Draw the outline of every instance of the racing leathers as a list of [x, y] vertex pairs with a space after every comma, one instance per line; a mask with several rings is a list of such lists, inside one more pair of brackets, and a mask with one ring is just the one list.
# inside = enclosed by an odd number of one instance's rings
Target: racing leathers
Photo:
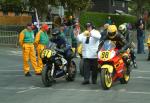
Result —
[[132, 37], [130, 36], [132, 36], [129, 30], [125, 30], [127, 31], [123, 33], [120, 32], [125, 38], [129, 45], [130, 52], [131, 58], [132, 63], [133, 61], [134, 68], [137, 68], [136, 59], [134, 48], [134, 43], [132, 41]]

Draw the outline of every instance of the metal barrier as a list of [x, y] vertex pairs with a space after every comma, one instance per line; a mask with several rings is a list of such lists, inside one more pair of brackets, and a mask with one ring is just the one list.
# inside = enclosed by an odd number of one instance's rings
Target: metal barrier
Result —
[[0, 45], [5, 45], [16, 46], [17, 48], [18, 44], [18, 35], [19, 37], [18, 32], [14, 31], [0, 31]]

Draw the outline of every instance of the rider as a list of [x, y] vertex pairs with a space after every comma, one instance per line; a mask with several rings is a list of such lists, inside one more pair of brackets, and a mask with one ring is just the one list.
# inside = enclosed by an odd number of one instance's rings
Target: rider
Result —
[[136, 59], [135, 61], [136, 58], [134, 50], [134, 46], [132, 40], [131, 39], [131, 35], [128, 29], [127, 30], [127, 25], [123, 24], [121, 24], [118, 29], [119, 29], [119, 33], [122, 34], [130, 45], [130, 46], [129, 50], [130, 48], [131, 59], [134, 65], [134, 68], [137, 68]]
[[65, 39], [65, 38], [60, 36], [60, 30], [56, 28], [52, 30], [52, 39], [51, 37], [50, 41], [56, 44], [57, 51], [61, 53], [68, 62], [68, 64], [69, 64], [67, 68], [69, 68], [69, 66], [71, 62], [71, 60], [74, 55], [72, 49], [71, 51], [71, 46], [69, 45]]
[[[116, 44], [116, 48], [119, 49], [117, 53], [118, 54], [125, 52], [129, 46], [129, 42], [128, 44], [127, 42], [123, 35], [119, 34], [117, 30], [117, 27], [114, 25], [109, 25], [107, 30], [107, 34], [103, 40], [103, 41], [108, 40], [110, 40]], [[128, 66], [127, 58], [123, 57], [123, 59], [126, 65]], [[99, 49], [100, 49], [102, 45], [100, 42]]]

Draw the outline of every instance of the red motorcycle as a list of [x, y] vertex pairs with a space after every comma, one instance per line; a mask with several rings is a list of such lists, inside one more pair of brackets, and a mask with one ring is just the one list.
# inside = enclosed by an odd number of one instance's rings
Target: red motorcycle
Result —
[[[122, 83], [120, 84], [127, 84], [130, 78], [130, 69], [129, 71], [130, 63], [130, 53], [127, 51], [126, 53], [120, 54], [118, 55], [117, 53], [118, 49], [117, 49], [115, 44], [110, 40], [106, 40], [103, 44], [98, 53], [98, 60], [100, 71], [101, 80], [101, 84], [103, 89], [107, 90], [111, 88], [114, 81], [118, 80]], [[122, 57], [126, 57], [128, 63], [124, 63], [124, 61]]]

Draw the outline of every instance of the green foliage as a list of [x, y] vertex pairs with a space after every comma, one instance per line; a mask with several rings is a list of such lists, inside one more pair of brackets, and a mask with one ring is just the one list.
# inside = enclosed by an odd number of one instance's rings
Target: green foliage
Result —
[[150, 0], [132, 0], [129, 4], [129, 8], [131, 8], [131, 12], [130, 12], [133, 16], [133, 14], [137, 16], [138, 17], [140, 17], [143, 13], [146, 9], [147, 10], [150, 11]]
[[61, 4], [65, 7], [66, 7], [66, 8], [71, 15], [74, 14], [76, 15], [77, 13], [77, 16], [79, 12], [82, 11], [86, 10], [91, 6], [92, 2], [92, 0], [59, 0]]
[[2, 4], [6, 4], [17, 5], [21, 4], [21, 0], [2, 0], [2, 2], [1, 0]]
[[119, 26], [121, 24], [126, 22], [127, 23], [131, 23], [133, 26], [135, 24], [137, 20], [135, 16], [120, 15], [117, 15], [105, 13], [91, 12], [84, 12], [86, 13], [82, 13], [80, 17], [81, 26], [85, 25], [87, 22], [92, 22], [96, 27], [100, 27], [104, 25], [109, 15], [110, 17], [111, 15], [112, 20], [114, 21], [117, 26]]

